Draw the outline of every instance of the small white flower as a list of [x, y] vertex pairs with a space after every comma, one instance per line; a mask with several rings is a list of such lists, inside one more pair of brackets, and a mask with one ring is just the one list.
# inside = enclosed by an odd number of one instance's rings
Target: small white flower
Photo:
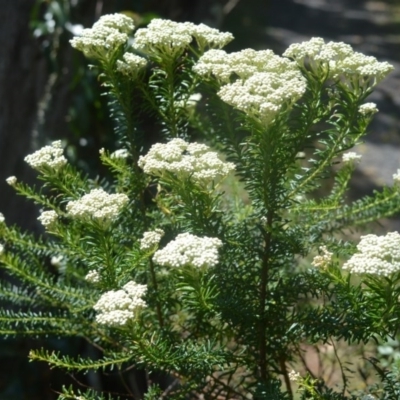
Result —
[[58, 268], [62, 266], [62, 262], [64, 258], [62, 255], [57, 255], [59, 256], [52, 256], [51, 259], [50, 264]]
[[375, 103], [369, 102], [370, 103], [366, 103], [360, 106], [358, 110], [360, 114], [364, 115], [364, 116], [368, 115], [372, 115], [378, 112], [379, 111], [377, 108]]
[[141, 308], [146, 307], [146, 303], [142, 298], [145, 294], [148, 286], [139, 284], [133, 281], [130, 281], [119, 290], [112, 290], [104, 293], [93, 307], [98, 313], [95, 320], [100, 324], [111, 326], [123, 326], [129, 321], [135, 318], [137, 311]]
[[155, 229], [154, 231], [150, 231], [144, 232], [143, 237], [140, 241], [140, 250], [150, 250], [156, 247], [159, 243], [164, 234], [164, 231], [160, 229]]
[[400, 170], [399, 168], [395, 174], [393, 174], [393, 179], [395, 183], [400, 183]]
[[349, 153], [344, 153], [342, 156], [342, 161], [345, 163], [349, 163], [354, 162], [361, 159], [362, 157], [363, 156], [354, 152], [347, 152]]
[[15, 176], [11, 176], [7, 178], [6, 181], [8, 185], [13, 186], [17, 183], [17, 178]]
[[52, 225], [56, 222], [58, 218], [58, 214], [53, 210], [49, 210], [51, 211], [42, 211], [40, 217], [39, 215], [38, 219], [45, 228], [51, 228]]
[[119, 159], [124, 159], [128, 157], [129, 155], [129, 153], [127, 149], [118, 149], [110, 155], [110, 158], [116, 159], [121, 158]]
[[218, 264], [218, 248], [222, 246], [222, 242], [218, 238], [202, 237], [198, 237], [189, 233], [178, 234], [175, 240], [171, 241], [162, 249], [156, 252], [153, 257], [154, 262], [162, 266], [176, 267], [191, 266], [200, 268], [207, 267], [212, 267]]
[[33, 168], [38, 170], [43, 167], [49, 167], [57, 170], [63, 167], [67, 163], [67, 159], [63, 156], [63, 150], [61, 141], [55, 141], [49, 146], [45, 146], [31, 155], [26, 156], [24, 160]]
[[0, 245], [0, 254], [1, 256], [4, 252], [4, 247], [1, 243]]
[[324, 269], [328, 266], [332, 259], [333, 253], [329, 252], [326, 247], [327, 246], [320, 246], [319, 249], [322, 253], [322, 255], [319, 255], [315, 256], [312, 262], [312, 265], [318, 268], [320, 268]]
[[135, 78], [139, 71], [146, 67], [148, 61], [144, 58], [131, 53], [125, 53], [123, 56], [123, 61], [118, 60], [116, 64], [116, 69], [123, 74], [130, 77]]
[[93, 189], [91, 192], [83, 196], [78, 200], [68, 202], [66, 208], [68, 215], [74, 218], [79, 219], [93, 218], [105, 222], [109, 222], [116, 218], [127, 203], [128, 203], [129, 199], [125, 194], [109, 194], [102, 189]]
[[0, 223], [4, 223], [5, 222], [5, 218], [3, 214], [1, 212], [0, 215]]
[[358, 252], [353, 255], [348, 261], [343, 264], [343, 269], [348, 270], [352, 273], [361, 274], [371, 274], [381, 276], [389, 276], [393, 273], [400, 271], [400, 236], [398, 232], [391, 232], [384, 236], [377, 236], [372, 234], [361, 236], [361, 240], [357, 246]]
[[100, 282], [101, 278], [100, 274], [95, 270], [90, 270], [85, 277], [85, 280], [91, 283], [96, 283]]
[[106, 149], [102, 148], [99, 150], [99, 154], [101, 155], [105, 154], [105, 150]]
[[300, 373], [297, 372], [293, 370], [291, 372], [290, 371], [288, 375], [290, 380], [290, 381], [297, 382], [301, 381], [302, 379]]

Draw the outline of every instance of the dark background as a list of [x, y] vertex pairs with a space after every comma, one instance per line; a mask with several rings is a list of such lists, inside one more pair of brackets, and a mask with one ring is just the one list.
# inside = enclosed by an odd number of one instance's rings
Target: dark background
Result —
[[[352, 45], [356, 50], [392, 63], [396, 68], [389, 78], [380, 84], [370, 100], [376, 102], [381, 112], [377, 115], [365, 143], [357, 149], [364, 155], [353, 180], [353, 197], [358, 196], [384, 184], [391, 184], [391, 176], [400, 166], [399, 148], [400, 142], [399, 116], [400, 96], [400, 1], [328, 0], [85, 0], [0, 0], [0, 210], [5, 216], [8, 224], [16, 223], [25, 229], [38, 231], [37, 219], [38, 212], [32, 204], [17, 196], [4, 181], [12, 174], [27, 182], [34, 182], [34, 174], [23, 161], [24, 156], [46, 144], [48, 140], [64, 139], [67, 144], [67, 153], [71, 161], [90, 172], [97, 168], [98, 148], [113, 146], [112, 128], [95, 78], [87, 68], [87, 61], [67, 43], [76, 24], [89, 27], [103, 14], [124, 11], [134, 12], [138, 21], [144, 22], [153, 15], [178, 21], [202, 22], [225, 31], [231, 31], [236, 39], [228, 49], [232, 51], [250, 47], [257, 49], [269, 48], [280, 54], [292, 43], [318, 36], [328, 40], [343, 41]], [[62, 383], [74, 383], [74, 379], [38, 363], [28, 364], [27, 355], [30, 348], [44, 346], [79, 354], [91, 352], [80, 340], [7, 340], [0, 341], [0, 400], [51, 400], [57, 397], [54, 391], [60, 388]], [[90, 376], [81, 380], [96, 386], [101, 385], [98, 376]]]

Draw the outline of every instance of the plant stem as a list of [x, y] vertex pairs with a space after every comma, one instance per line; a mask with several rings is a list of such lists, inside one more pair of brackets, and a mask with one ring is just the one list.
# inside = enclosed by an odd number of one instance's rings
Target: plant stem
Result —
[[293, 398], [293, 393], [290, 381], [285, 362], [285, 360], [284, 356], [279, 357], [279, 361], [282, 372], [287, 390], [289, 397], [292, 400]]
[[269, 210], [267, 214], [267, 225], [268, 231], [265, 236], [265, 240], [264, 253], [262, 263], [260, 290], [260, 308], [259, 313], [260, 317], [259, 334], [260, 339], [259, 348], [259, 367], [261, 380], [265, 383], [268, 375], [267, 370], [266, 338], [266, 331], [267, 323], [265, 309], [265, 305], [267, 297], [267, 289], [269, 270], [270, 251], [271, 241], [271, 229], [272, 225], [273, 211]]
[[[149, 260], [151, 277], [153, 286], [156, 293], [158, 294], [158, 285], [157, 281], [153, 262], [151, 258]], [[164, 326], [164, 321], [159, 300], [157, 294], [156, 305], [157, 315], [159, 323], [161, 328]]]

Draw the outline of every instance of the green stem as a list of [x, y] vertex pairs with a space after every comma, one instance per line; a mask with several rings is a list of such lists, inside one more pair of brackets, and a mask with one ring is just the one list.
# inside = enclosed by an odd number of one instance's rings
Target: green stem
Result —
[[259, 345], [259, 371], [262, 382], [266, 383], [268, 378], [267, 365], [266, 342], [266, 336], [267, 322], [265, 308], [268, 293], [267, 289], [269, 273], [269, 268], [271, 244], [272, 235], [271, 230], [273, 218], [273, 211], [269, 210], [267, 216], [267, 228], [268, 230], [265, 236], [265, 240], [264, 253], [262, 262], [261, 277], [260, 287], [259, 312], [260, 316], [259, 333], [260, 340]]
[[163, 328], [164, 324], [164, 321], [161, 308], [160, 302], [158, 296], [158, 284], [155, 271], [154, 264], [151, 258], [149, 260], [151, 278], [153, 287], [157, 297], [156, 300], [156, 307], [158, 320], [161, 328]]

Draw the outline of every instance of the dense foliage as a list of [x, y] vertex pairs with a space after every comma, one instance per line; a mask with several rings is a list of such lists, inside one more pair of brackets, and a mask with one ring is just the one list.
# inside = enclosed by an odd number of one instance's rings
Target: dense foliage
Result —
[[[349, 370], [340, 363], [344, 386], [334, 389], [308, 371], [302, 375], [290, 370], [298, 366], [302, 345], [342, 340], [348, 345], [396, 335], [399, 320], [400, 236], [396, 231], [383, 236], [365, 235], [357, 246], [343, 237], [343, 231], [392, 215], [400, 209], [399, 190], [400, 173], [394, 173], [394, 185], [351, 203], [345, 196], [359, 155], [350, 151], [363, 137], [377, 107], [365, 101], [375, 85], [391, 71], [391, 65], [353, 51], [350, 46], [316, 39], [289, 47], [282, 57], [270, 51], [244, 50], [233, 54], [220, 50], [234, 37], [206, 26], [156, 19], [133, 35], [134, 21], [121, 14], [103, 16], [91, 29], [86, 29], [70, 43], [92, 60], [108, 99], [119, 147], [114, 153], [100, 148], [100, 159], [110, 172], [103, 178], [89, 179], [66, 160], [59, 140], [24, 158], [43, 184], [33, 188], [10, 176], [7, 181], [17, 192], [44, 207], [39, 218], [46, 231], [40, 239], [7, 224], [3, 216], [0, 222], [0, 264], [19, 284], [2, 284], [0, 294], [14, 309], [1, 311], [0, 335], [59, 336], [82, 337], [103, 354], [99, 359], [66, 355], [44, 349], [31, 351], [29, 357], [68, 371], [119, 370], [122, 382], [132, 368], [146, 371], [146, 387], [141, 392], [125, 383], [126, 395], [63, 387], [59, 399], [163, 398], [292, 399], [295, 387], [302, 399], [393, 399], [398, 395], [397, 368], [385, 369], [373, 362], [381, 382], [362, 393], [349, 391], [348, 383]], [[156, 120], [160, 142], [148, 149], [142, 120], [150, 117]], [[331, 178], [326, 195], [316, 195], [317, 189]]]

